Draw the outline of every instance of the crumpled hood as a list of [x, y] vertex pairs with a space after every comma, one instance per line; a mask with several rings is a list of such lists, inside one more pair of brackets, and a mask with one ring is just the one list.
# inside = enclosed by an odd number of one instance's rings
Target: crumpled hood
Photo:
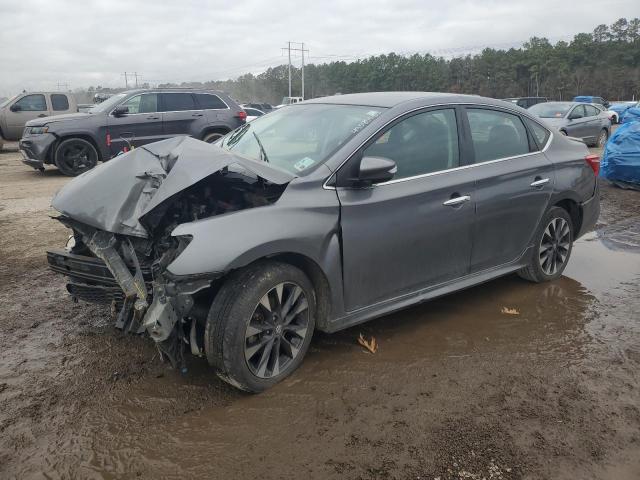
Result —
[[65, 121], [81, 121], [87, 117], [91, 117], [91, 114], [85, 113], [73, 113], [69, 114], [56, 115], [38, 118], [26, 122], [26, 126], [43, 126], [48, 124], [60, 122]]
[[175, 137], [138, 148], [126, 154], [118, 156], [75, 178], [62, 188], [52, 199], [52, 207], [62, 214], [82, 223], [110, 232], [147, 238], [148, 233], [139, 220], [175, 194], [230, 165], [235, 164], [270, 182], [281, 185], [291, 181], [295, 176], [268, 164], [250, 160], [216, 146], [188, 137]]

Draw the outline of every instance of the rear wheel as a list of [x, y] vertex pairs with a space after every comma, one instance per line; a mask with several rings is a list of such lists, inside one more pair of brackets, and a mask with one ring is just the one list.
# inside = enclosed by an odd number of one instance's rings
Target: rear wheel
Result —
[[223, 136], [224, 136], [224, 133], [220, 132], [212, 132], [204, 135], [203, 140], [204, 142], [209, 143], [213, 143], [219, 139]]
[[536, 233], [534, 248], [528, 265], [518, 272], [521, 277], [527, 280], [539, 283], [556, 279], [562, 275], [570, 257], [574, 235], [572, 221], [567, 211], [559, 207], [552, 207], [545, 216]]
[[315, 323], [315, 294], [311, 283], [302, 271], [291, 265], [277, 262], [265, 261], [233, 274], [221, 288], [212, 305], [207, 319], [205, 331], [205, 349], [209, 363], [214, 367], [221, 378], [236, 387], [249, 392], [260, 392], [274, 385], [288, 376], [300, 365], [310, 343]]
[[69, 176], [76, 176], [89, 170], [96, 166], [98, 159], [98, 154], [95, 148], [89, 141], [79, 138], [69, 138], [61, 142], [56, 148], [54, 158], [54, 163], [63, 174]]
[[602, 148], [606, 145], [608, 138], [609, 135], [607, 130], [603, 128], [598, 137], [596, 145], [597, 147]]

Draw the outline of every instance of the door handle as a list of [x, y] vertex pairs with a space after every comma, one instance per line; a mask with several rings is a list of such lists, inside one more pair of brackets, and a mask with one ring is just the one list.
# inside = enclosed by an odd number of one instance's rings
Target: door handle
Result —
[[45, 114], [39, 114], [38, 116], [39, 118], [48, 116]]
[[146, 117], [146, 119], [151, 120], [157, 120], [161, 117], [155, 116], [148, 116], [150, 117]]
[[534, 188], [541, 187], [549, 182], [551, 180], [548, 178], [544, 178], [544, 179], [537, 177], [536, 176], [537, 179], [535, 181], [530, 184], [530, 186]]
[[201, 113], [195, 113], [191, 115], [194, 117], [201, 117], [204, 115]]
[[466, 196], [458, 196], [450, 199], [444, 202], [443, 201], [443, 206], [457, 206], [467, 202], [472, 198], [468, 195], [464, 195]]

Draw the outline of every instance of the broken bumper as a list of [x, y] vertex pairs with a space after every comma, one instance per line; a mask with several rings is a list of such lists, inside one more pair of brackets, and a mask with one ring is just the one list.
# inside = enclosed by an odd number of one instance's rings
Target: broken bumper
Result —
[[[109, 304], [115, 302], [118, 308], [122, 306], [124, 299], [124, 293], [104, 262], [98, 258], [74, 254], [62, 249], [47, 251], [47, 259], [50, 269], [55, 272], [66, 276], [68, 280], [66, 287], [72, 298], [92, 303]], [[151, 272], [143, 267], [142, 272], [147, 288], [151, 291]]]
[[50, 148], [57, 138], [51, 134], [42, 134], [40, 135], [36, 135], [24, 137], [19, 141], [19, 149], [23, 157], [23, 163], [35, 169], [42, 170], [44, 166]]

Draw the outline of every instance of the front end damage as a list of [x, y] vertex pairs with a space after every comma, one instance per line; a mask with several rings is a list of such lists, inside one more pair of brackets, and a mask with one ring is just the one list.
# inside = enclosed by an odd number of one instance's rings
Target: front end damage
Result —
[[179, 137], [137, 149], [102, 165], [73, 180], [54, 197], [51, 205], [62, 214], [56, 218], [73, 231], [68, 249], [47, 251], [50, 268], [68, 278], [67, 290], [75, 300], [110, 304], [116, 327], [130, 333], [139, 334], [146, 332], [156, 343], [160, 351], [176, 368], [185, 369], [184, 349], [187, 345], [193, 355], [202, 355], [205, 318], [223, 272], [209, 272], [187, 277], [172, 275], [167, 268], [187, 247], [191, 239], [187, 236], [172, 236], [172, 232], [178, 225], [249, 208], [267, 206], [278, 200], [292, 176], [275, 168], [239, 157], [217, 147], [186, 137]]

